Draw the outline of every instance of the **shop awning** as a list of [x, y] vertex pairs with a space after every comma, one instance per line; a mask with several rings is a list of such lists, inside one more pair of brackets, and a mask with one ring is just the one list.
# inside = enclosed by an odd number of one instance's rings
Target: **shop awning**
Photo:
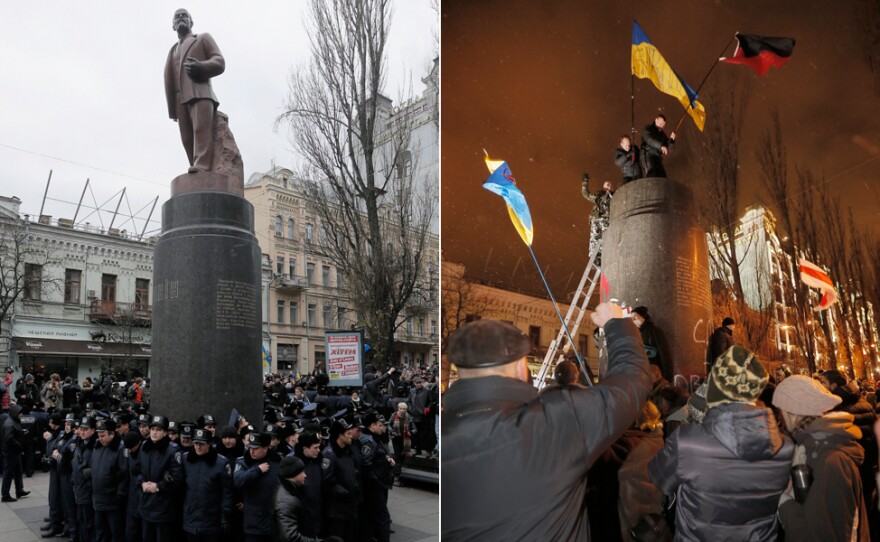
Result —
[[109, 357], [126, 357], [149, 358], [151, 354], [151, 346], [138, 344], [132, 345], [117, 343], [104, 343], [88, 341], [77, 341], [53, 339], [43, 339], [15, 337], [12, 340], [16, 352], [20, 354], [34, 354], [51, 355]]

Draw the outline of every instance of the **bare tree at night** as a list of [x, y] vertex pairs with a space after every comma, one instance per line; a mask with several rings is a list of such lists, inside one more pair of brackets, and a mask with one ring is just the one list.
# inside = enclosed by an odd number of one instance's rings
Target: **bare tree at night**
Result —
[[410, 149], [414, 115], [397, 115], [387, 107], [390, 101], [381, 94], [386, 72], [386, 48], [390, 18], [390, 0], [339, 0], [331, 2], [313, 1], [310, 8], [311, 59], [308, 66], [291, 74], [285, 110], [276, 123], [288, 123], [291, 142], [303, 161], [298, 173], [307, 187], [307, 203], [323, 224], [327, 235], [318, 248], [344, 272], [352, 303], [375, 354], [374, 361], [381, 367], [391, 359], [395, 332], [402, 322], [398, 317], [413, 303], [418, 303], [419, 292], [429, 292], [427, 267], [437, 263], [426, 261], [426, 244], [436, 199], [430, 182], [416, 182], [413, 173], [419, 170]]

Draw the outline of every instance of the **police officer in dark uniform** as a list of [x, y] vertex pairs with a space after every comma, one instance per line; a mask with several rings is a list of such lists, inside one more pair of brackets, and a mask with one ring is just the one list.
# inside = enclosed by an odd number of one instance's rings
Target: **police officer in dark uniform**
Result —
[[78, 533], [77, 510], [72, 480], [73, 456], [80, 442], [78, 431], [79, 422], [73, 413], [68, 413], [65, 419], [64, 426], [64, 434], [56, 444], [59, 454], [53, 456], [59, 462], [57, 466], [60, 480], [62, 503], [65, 519], [65, 531], [72, 540], [78, 540]]
[[140, 469], [138, 481], [141, 490], [139, 510], [143, 524], [143, 542], [170, 542], [177, 540], [176, 536], [175, 524], [180, 518], [179, 502], [177, 497], [184, 487], [182, 456], [176, 444], [172, 443], [167, 436], [168, 418], [154, 415], [150, 422], [150, 439], [143, 443], [138, 459]]
[[273, 533], [274, 500], [279, 480], [280, 455], [269, 449], [271, 436], [265, 433], [249, 433], [246, 438], [246, 454], [237, 460], [233, 476], [234, 486], [240, 491], [244, 506], [243, 510], [244, 516], [243, 529], [245, 542], [271, 541]]
[[525, 356], [532, 349], [528, 337], [511, 324], [485, 319], [469, 323], [455, 331], [449, 338], [448, 357], [457, 366], [460, 378], [445, 393], [442, 425], [443, 465], [441, 473], [444, 496], [442, 504], [443, 520], [441, 538], [477, 540], [589, 540], [589, 523], [585, 507], [586, 473], [594, 462], [635, 420], [651, 391], [651, 379], [641, 337], [632, 321], [623, 317], [619, 306], [602, 302], [591, 316], [595, 325], [603, 328], [608, 346], [609, 366], [602, 383], [590, 388], [558, 388], [539, 395], [531, 384]]
[[230, 515], [232, 511], [232, 473], [230, 464], [211, 444], [214, 435], [206, 429], [200, 428], [193, 433], [194, 450], [185, 454], [183, 463], [186, 487], [183, 511], [183, 527], [189, 542], [219, 542], [221, 532], [228, 529]]
[[123, 539], [122, 524], [124, 517], [124, 507], [120, 509], [120, 504], [124, 505], [127, 491], [124, 457], [121, 453], [122, 445], [121, 439], [116, 433], [116, 422], [111, 419], [100, 419], [97, 424], [98, 442], [95, 446], [91, 460], [92, 500], [95, 513], [95, 526], [96, 540], [103, 542], [108, 541], [119, 542]]
[[50, 511], [48, 524], [43, 529], [43, 537], [52, 537], [61, 535], [64, 530], [64, 509], [59, 468], [60, 451], [66, 442], [66, 435], [63, 417], [57, 412], [51, 415], [49, 422], [49, 429], [44, 436], [47, 442], [46, 449], [46, 464], [49, 468], [50, 477], [48, 498]]
[[352, 434], [353, 426], [342, 417], [332, 423], [329, 433], [329, 444], [322, 452], [322, 467], [323, 521], [324, 535], [333, 535], [341, 537], [347, 542], [354, 542], [356, 538], [357, 517], [358, 507], [361, 496], [360, 474], [357, 468], [352, 451]]
[[80, 441], [77, 445], [73, 454], [72, 465], [72, 479], [77, 512], [77, 518], [79, 541], [95, 541], [95, 515], [92, 498], [91, 461], [97, 438], [95, 434], [96, 424], [95, 418], [89, 417], [83, 417], [80, 421]]
[[389, 454], [382, 435], [387, 431], [387, 426], [383, 417], [373, 413], [368, 413], [363, 419], [364, 429], [359, 440], [364, 472], [364, 498], [367, 514], [366, 525], [374, 538], [380, 542], [388, 542], [390, 537], [391, 517], [387, 506], [388, 492], [393, 483], [393, 471], [394, 461]]
[[320, 440], [317, 434], [312, 431], [304, 431], [294, 447], [294, 454], [303, 461], [305, 471], [307, 476], [302, 489], [305, 502], [309, 510], [312, 525], [317, 535], [321, 536], [323, 532], [322, 503], [322, 462]]
[[125, 510], [125, 520], [124, 524], [125, 540], [129, 542], [141, 542], [143, 535], [142, 519], [139, 510], [141, 490], [139, 479], [140, 465], [138, 460], [141, 446], [143, 442], [139, 432], [129, 430], [123, 438], [123, 464], [127, 474], [127, 494]]

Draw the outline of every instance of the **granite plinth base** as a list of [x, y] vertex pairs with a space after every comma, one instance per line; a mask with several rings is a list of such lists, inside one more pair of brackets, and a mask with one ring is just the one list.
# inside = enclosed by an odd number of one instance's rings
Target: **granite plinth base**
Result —
[[204, 171], [198, 171], [193, 173], [186, 173], [178, 176], [172, 180], [171, 187], [171, 196], [173, 197], [187, 193], [196, 192], [213, 191], [226, 192], [243, 197], [243, 184], [241, 180], [227, 175], [214, 172]]
[[151, 411], [175, 420], [195, 421], [200, 415], [211, 414], [218, 420], [218, 427], [226, 424], [232, 409], [236, 409], [257, 427], [262, 419], [261, 304], [260, 248], [253, 233], [254, 215], [253, 206], [241, 197], [229, 193], [201, 191], [176, 195], [163, 204], [162, 234], [155, 248], [154, 269], [153, 337], [151, 365]]
[[604, 236], [603, 267], [611, 287], [611, 296], [625, 302], [631, 307], [646, 305], [655, 323], [663, 332], [674, 367], [676, 384], [690, 383], [693, 378], [705, 375], [705, 354], [708, 336], [712, 330], [712, 303], [709, 274], [707, 238], [697, 221], [692, 192], [687, 186], [671, 179], [645, 178], [624, 185], [615, 192], [612, 203], [609, 227]]

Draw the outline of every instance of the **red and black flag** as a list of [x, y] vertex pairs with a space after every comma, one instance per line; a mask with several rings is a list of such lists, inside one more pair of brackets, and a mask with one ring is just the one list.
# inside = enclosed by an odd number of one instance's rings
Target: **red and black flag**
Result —
[[794, 38], [778, 37], [767, 37], [745, 34], [736, 34], [736, 38], [738, 42], [733, 57], [723, 57], [719, 60], [730, 63], [748, 65], [760, 76], [764, 76], [771, 66], [780, 67], [788, 61], [793, 51], [795, 43]]

